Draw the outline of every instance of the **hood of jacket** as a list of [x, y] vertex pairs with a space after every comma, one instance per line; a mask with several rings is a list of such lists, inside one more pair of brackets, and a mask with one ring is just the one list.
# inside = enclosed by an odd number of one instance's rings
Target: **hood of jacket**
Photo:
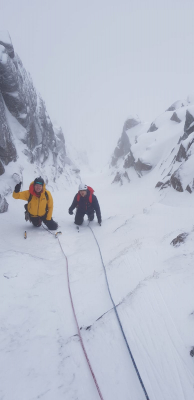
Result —
[[40, 194], [36, 193], [34, 189], [34, 182], [35, 181], [31, 182], [29, 188], [30, 194], [34, 195], [34, 196], [38, 197], [42, 196], [40, 195], [45, 192], [46, 187], [45, 183], [44, 183], [42, 191], [41, 190]]

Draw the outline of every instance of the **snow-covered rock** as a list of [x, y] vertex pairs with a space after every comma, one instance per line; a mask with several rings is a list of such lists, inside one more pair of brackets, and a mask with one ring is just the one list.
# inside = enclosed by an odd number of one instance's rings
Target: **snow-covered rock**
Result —
[[7, 211], [8, 209], [8, 204], [5, 198], [0, 195], [0, 213], [3, 213]]
[[136, 116], [137, 117], [130, 116], [125, 122], [123, 127], [123, 131], [122, 132], [121, 137], [118, 141], [117, 146], [114, 151], [114, 153], [112, 157], [111, 164], [113, 166], [115, 166], [119, 158], [124, 156], [128, 154], [130, 150], [131, 145], [127, 134], [127, 131], [133, 128], [139, 124], [140, 124], [140, 121], [138, 117]]
[[122, 176], [126, 170], [128, 174], [128, 183], [136, 176], [141, 177], [153, 170], [157, 171], [155, 187], [162, 189], [171, 186], [176, 190], [180, 192], [186, 190], [191, 193], [194, 189], [194, 172], [193, 168], [194, 148], [194, 97], [188, 96], [187, 100], [177, 101], [151, 123], [147, 125], [140, 122], [130, 129], [125, 129], [125, 125], [120, 139], [119, 140], [111, 161], [111, 167], [117, 178], [112, 181], [117, 182], [118, 176]]
[[[39, 93], [35, 89], [30, 75], [25, 69], [19, 57], [15, 52], [8, 32], [1, 31], [0, 34], [0, 175], [4, 175], [7, 169], [8, 164], [13, 163], [11, 171], [22, 175], [21, 164], [23, 169], [25, 162], [36, 165], [37, 172], [43, 176], [48, 182], [48, 175], [53, 182], [63, 173], [66, 168], [72, 168], [72, 173], [75, 173], [76, 168], [66, 154], [66, 149], [64, 136], [61, 127], [54, 127], [47, 112], [45, 104]], [[1, 183], [0, 188], [0, 193], [4, 194], [5, 190]]]
[[188, 233], [184, 233], [186, 232], [183, 233], [178, 235], [177, 237], [172, 240], [171, 244], [176, 247], [180, 246], [180, 244], [184, 243], [188, 235]]

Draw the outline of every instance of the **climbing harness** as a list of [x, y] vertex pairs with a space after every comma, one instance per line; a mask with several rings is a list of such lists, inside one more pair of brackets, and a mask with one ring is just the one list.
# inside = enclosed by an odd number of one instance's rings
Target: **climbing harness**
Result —
[[149, 400], [149, 398], [142, 379], [137, 366], [135, 362], [134, 358], [130, 349], [124, 330], [117, 311], [116, 306], [112, 297], [112, 295], [110, 289], [106, 271], [102, 255], [100, 247], [96, 237], [89, 223], [88, 222], [88, 227], [91, 231], [98, 247], [105, 275], [105, 277], [109, 294], [110, 298], [112, 302], [115, 313], [121, 330], [123, 336], [129, 353], [134, 367], [141, 385], [144, 393], [147, 400]]

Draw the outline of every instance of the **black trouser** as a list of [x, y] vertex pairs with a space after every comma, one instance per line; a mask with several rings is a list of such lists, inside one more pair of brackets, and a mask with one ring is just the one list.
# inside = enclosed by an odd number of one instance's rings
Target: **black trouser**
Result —
[[76, 225], [81, 225], [83, 222], [85, 213], [87, 215], [88, 215], [89, 222], [90, 220], [91, 222], [94, 218], [94, 211], [93, 209], [87, 212], [86, 212], [81, 209], [77, 208], [76, 214], [75, 217], [75, 221], [74, 221]]
[[42, 222], [46, 225], [49, 230], [56, 230], [58, 227], [57, 221], [56, 223], [51, 217], [51, 220], [46, 220], [46, 216], [45, 215], [40, 217], [33, 217], [31, 214], [30, 216], [30, 220], [35, 227], [40, 227]]

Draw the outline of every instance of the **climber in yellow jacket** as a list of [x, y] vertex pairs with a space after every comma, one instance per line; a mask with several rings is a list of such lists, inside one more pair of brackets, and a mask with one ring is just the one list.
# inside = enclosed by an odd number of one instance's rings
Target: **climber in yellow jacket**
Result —
[[21, 182], [16, 185], [13, 194], [13, 198], [18, 199], [25, 200], [29, 203], [25, 205], [26, 213], [25, 219], [31, 222], [36, 227], [40, 227], [43, 221], [46, 226], [47, 226], [49, 230], [55, 230], [58, 228], [58, 224], [52, 219], [53, 205], [53, 199], [50, 191], [46, 190], [44, 181], [41, 177], [37, 177], [30, 185], [28, 190], [20, 192], [21, 186]]

